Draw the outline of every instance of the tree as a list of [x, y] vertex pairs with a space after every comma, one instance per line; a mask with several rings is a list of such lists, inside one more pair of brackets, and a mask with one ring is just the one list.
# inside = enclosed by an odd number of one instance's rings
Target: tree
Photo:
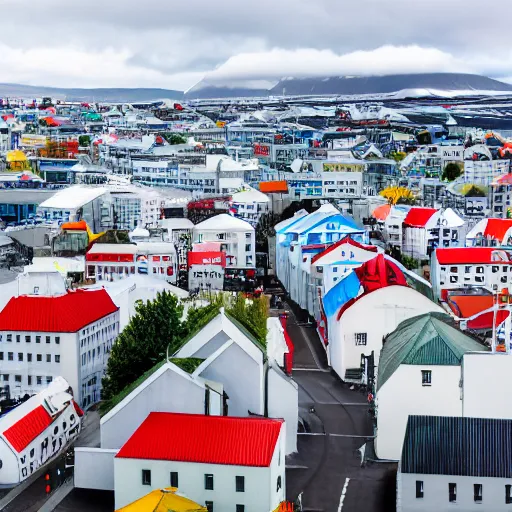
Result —
[[187, 140], [185, 137], [179, 134], [175, 133], [166, 133], [168, 134], [164, 134], [164, 137], [170, 145], [185, 144], [186, 144]]
[[158, 293], [155, 301], [139, 302], [136, 307], [136, 313], [118, 337], [112, 348], [107, 365], [106, 374], [102, 381], [103, 387], [103, 399], [110, 399], [134, 381], [158, 362], [165, 358], [168, 346], [170, 355], [180, 347], [181, 343], [185, 336], [187, 327], [182, 321], [183, 311], [183, 305], [179, 303], [178, 298], [169, 292], [165, 291]]
[[90, 140], [91, 140], [89, 135], [80, 135], [78, 139], [79, 145], [79, 146], [84, 147], [89, 147], [90, 145]]
[[445, 167], [443, 171], [442, 178], [442, 179], [450, 182], [455, 180], [456, 179], [461, 176], [462, 172], [460, 165], [454, 162], [449, 162]]
[[386, 198], [389, 204], [393, 205], [398, 204], [414, 204], [415, 197], [411, 190], [404, 187], [398, 187], [394, 186], [392, 187], [388, 187], [381, 191], [380, 195]]

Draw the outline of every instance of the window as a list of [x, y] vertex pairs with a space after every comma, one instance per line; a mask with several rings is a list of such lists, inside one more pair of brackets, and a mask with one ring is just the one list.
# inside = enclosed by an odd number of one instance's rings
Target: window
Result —
[[17, 383], [21, 383], [22, 379], [21, 375], [15, 375], [15, 382]]
[[60, 337], [58, 336], [55, 337], [55, 342], [56, 344], [60, 344]]
[[453, 273], [458, 273], [458, 267], [456, 266], [452, 266], [454, 267], [450, 267], [450, 272]]
[[11, 352], [8, 352], [8, 361], [12, 361], [14, 360], [14, 356], [13, 354], [15, 353]]
[[512, 485], [508, 484], [506, 485], [505, 486], [505, 500], [506, 504], [512, 504]]
[[241, 504], [237, 504], [236, 507], [236, 512], [245, 512], [245, 505]]
[[37, 354], [36, 357], [37, 362], [41, 362], [42, 360], [42, 354]]
[[207, 509], [208, 512], [213, 512], [213, 502], [211, 501], [205, 501], [205, 505]]
[[27, 355], [27, 360], [28, 362], [32, 362], [32, 355], [33, 354], [29, 353]]
[[176, 488], [178, 488], [179, 487], [178, 482], [178, 472], [171, 472], [170, 475], [170, 486]]
[[0, 352], [0, 361], [3, 361], [4, 359], [4, 353], [2, 352]]
[[151, 485], [151, 471], [149, 470], [143, 469], [142, 472], [142, 484], [145, 485]]
[[16, 342], [19, 343], [20, 341], [20, 335], [16, 335]]
[[457, 283], [458, 281], [458, 276], [450, 276], [450, 283]]
[[499, 269], [499, 267], [497, 266], [493, 266], [491, 267], [492, 273], [497, 273]]
[[358, 346], [366, 346], [367, 344], [367, 333], [356, 333], [354, 334], [355, 338], [355, 345]]
[[482, 502], [482, 498], [483, 488], [482, 484], [474, 484], [474, 501], [477, 502]]
[[4, 374], [3, 376], [3, 380], [4, 382], [8, 382], [9, 380], [9, 376], [8, 374]]
[[51, 384], [51, 383], [53, 379], [53, 377], [51, 376], [47, 376], [46, 378], [46, 382], [47, 384]]
[[482, 266], [477, 266], [476, 269], [476, 273], [479, 274], [483, 274], [484, 272], [484, 267]]
[[42, 376], [38, 376], [37, 375], [36, 380], [37, 385], [42, 385]]
[[23, 362], [23, 353], [18, 353], [18, 360], [19, 362]]
[[246, 239], [250, 240], [251, 238], [251, 234], [250, 232], [246, 232], [245, 235]]
[[422, 498], [424, 497], [423, 482], [424, 481], [416, 481], [416, 498]]
[[41, 341], [41, 336], [36, 336], [36, 343], [40, 343]]
[[245, 477], [243, 476], [236, 476], [236, 492], [245, 492]]
[[50, 342], [50, 336], [46, 336], [46, 343], [49, 344]]
[[246, 244], [245, 247], [245, 252], [250, 252], [251, 250], [251, 244]]
[[430, 370], [423, 370], [421, 371], [422, 377], [422, 385], [425, 386], [430, 386], [431, 384], [431, 377], [432, 371]]
[[456, 484], [454, 483], [449, 483], [449, 501], [452, 502], [456, 502]]
[[213, 490], [214, 488], [214, 476], [211, 474], [205, 474], [205, 489], [208, 490]]
[[281, 476], [278, 476], [277, 479], [277, 487], [276, 492], [278, 492], [282, 487], [282, 481]]
[[7, 342], [12, 342], [12, 334], [7, 334]]
[[55, 363], [60, 363], [60, 355], [56, 355], [54, 357], [55, 359]]
[[25, 337], [25, 341], [26, 343], [30, 343], [31, 341], [31, 337], [30, 335], [26, 335]]
[[31, 384], [32, 386], [32, 376], [30, 375], [28, 375], [27, 379], [29, 387]]
[[50, 363], [51, 361], [51, 354], [46, 354], [46, 362]]
[[479, 283], [483, 283], [484, 281], [484, 277], [482, 276], [475, 276], [475, 282]]

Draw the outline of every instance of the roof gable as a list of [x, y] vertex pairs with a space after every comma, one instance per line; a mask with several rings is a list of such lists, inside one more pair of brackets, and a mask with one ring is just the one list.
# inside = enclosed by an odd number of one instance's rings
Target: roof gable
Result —
[[[331, 245], [325, 250], [319, 254], [315, 255], [311, 261], [311, 264], [315, 264], [322, 265], [321, 259], [325, 257], [334, 252], [343, 256], [342, 253], [343, 249], [348, 250], [352, 248], [360, 249], [365, 252], [369, 253], [369, 255], [372, 259], [375, 255], [371, 253], [377, 253], [377, 247], [371, 246], [366, 246], [355, 241], [349, 236], [346, 237]], [[339, 249], [339, 251], [335, 250]]]
[[162, 460], [231, 465], [265, 467], [270, 465], [284, 420], [261, 418], [245, 418], [152, 412], [117, 454], [116, 458], [120, 459], [124, 458]]
[[484, 237], [494, 239], [502, 242], [507, 232], [512, 226], [512, 219], [508, 219], [488, 218], [483, 235]]
[[424, 228], [430, 219], [438, 210], [434, 208], [428, 208], [412, 207], [409, 211], [403, 222], [403, 226], [413, 227]]
[[430, 365], [459, 366], [465, 353], [475, 351], [489, 351], [488, 347], [471, 338], [449, 324], [452, 320], [447, 314], [434, 312], [430, 312], [404, 321], [390, 334], [385, 339], [379, 363], [378, 384], [379, 390], [398, 368], [401, 364], [418, 365]]
[[43, 406], [39, 405], [3, 432], [5, 438], [19, 454], [52, 423], [53, 419]]

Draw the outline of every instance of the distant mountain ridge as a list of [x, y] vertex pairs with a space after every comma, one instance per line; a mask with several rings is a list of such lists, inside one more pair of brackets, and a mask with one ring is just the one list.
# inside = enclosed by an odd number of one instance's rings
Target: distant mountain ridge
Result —
[[387, 94], [410, 89], [429, 89], [445, 91], [512, 91], [512, 85], [480, 75], [457, 73], [422, 73], [420, 74], [402, 74], [375, 76], [345, 77], [347, 76], [295, 78], [284, 78], [278, 81], [274, 86], [267, 90], [238, 87], [232, 90], [227, 83], [215, 83], [205, 80], [201, 81], [185, 93], [185, 99], [219, 98], [236, 97], [265, 96], [282, 96], [337, 95]]
[[33, 98], [48, 96], [54, 98], [72, 101], [76, 101], [91, 102], [95, 101], [104, 102], [144, 102], [162, 99], [172, 99], [181, 100], [184, 92], [180, 91], [157, 88], [63, 88], [0, 83], [0, 97], [27, 98]]

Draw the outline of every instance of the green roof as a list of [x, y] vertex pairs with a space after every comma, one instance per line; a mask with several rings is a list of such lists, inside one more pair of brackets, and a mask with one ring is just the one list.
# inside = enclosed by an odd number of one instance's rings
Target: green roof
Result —
[[401, 364], [418, 365], [434, 365], [457, 366], [461, 364], [462, 358], [465, 353], [475, 351], [489, 351], [488, 347], [463, 333], [451, 325], [451, 318], [445, 313], [427, 313], [404, 321], [398, 325], [395, 331], [386, 337], [379, 361], [378, 382], [378, 389], [382, 386], [398, 368]]
[[192, 375], [194, 372], [200, 365], [205, 359], [191, 357], [189, 358], [170, 358], [169, 361], [174, 364], [182, 370]]
[[246, 327], [237, 319], [231, 314], [225, 311], [225, 315], [244, 335], [255, 345], [266, 355], [266, 343], [260, 340]]

